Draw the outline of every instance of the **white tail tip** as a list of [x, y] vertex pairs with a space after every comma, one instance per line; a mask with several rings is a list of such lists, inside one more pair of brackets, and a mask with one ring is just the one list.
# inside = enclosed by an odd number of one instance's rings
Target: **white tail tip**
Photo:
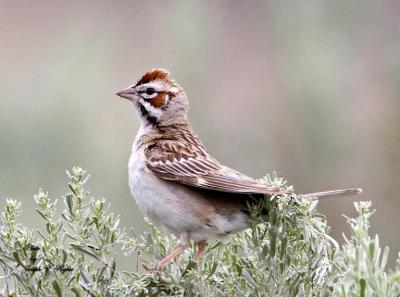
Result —
[[347, 189], [335, 190], [318, 192], [306, 194], [303, 194], [303, 196], [310, 196], [320, 198], [333, 198], [350, 196], [355, 195], [362, 193], [362, 189], [360, 188], [354, 188], [352, 189]]

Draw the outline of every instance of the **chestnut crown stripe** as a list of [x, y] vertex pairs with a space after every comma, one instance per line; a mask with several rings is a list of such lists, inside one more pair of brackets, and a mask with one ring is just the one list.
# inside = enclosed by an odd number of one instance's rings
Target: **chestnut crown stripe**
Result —
[[157, 68], [159, 69], [154, 69], [147, 72], [138, 80], [135, 86], [137, 86], [151, 82], [155, 80], [163, 80], [168, 78], [169, 76], [169, 72], [163, 69], [161, 69]]

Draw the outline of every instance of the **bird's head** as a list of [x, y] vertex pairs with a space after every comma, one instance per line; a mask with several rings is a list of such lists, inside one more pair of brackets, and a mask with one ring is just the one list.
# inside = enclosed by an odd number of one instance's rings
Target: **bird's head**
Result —
[[120, 97], [125, 98], [132, 101], [139, 116], [143, 124], [157, 126], [155, 125], [163, 126], [186, 123], [187, 119], [188, 103], [187, 97], [182, 87], [177, 84], [173, 79], [171, 79], [168, 70], [157, 68], [147, 72], [133, 85], [128, 87], [121, 91], [116, 93]]

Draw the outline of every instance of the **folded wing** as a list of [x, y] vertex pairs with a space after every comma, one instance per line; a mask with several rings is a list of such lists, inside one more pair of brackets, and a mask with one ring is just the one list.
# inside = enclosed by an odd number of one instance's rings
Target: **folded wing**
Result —
[[[157, 176], [162, 179], [181, 183], [190, 186], [212, 190], [232, 193], [249, 194], [258, 194], [281, 195], [285, 194], [296, 195], [296, 194], [283, 192], [280, 188], [274, 187], [269, 187], [258, 181], [239, 172], [221, 164], [206, 151], [200, 141], [190, 133], [183, 131], [180, 136], [182, 141], [175, 141], [172, 137], [156, 143], [149, 147], [145, 151], [148, 168]], [[304, 194], [301, 196], [310, 196], [322, 198], [339, 197], [354, 195], [363, 192], [358, 188], [353, 189], [348, 189], [318, 192], [316, 193]]]
[[147, 164], [149, 169], [158, 177], [166, 180], [179, 182], [186, 185], [219, 191], [235, 193], [272, 194], [283, 194], [278, 188], [268, 187], [254, 179], [249, 177], [221, 164], [208, 154], [203, 152], [195, 153], [191, 155], [182, 154], [169, 150], [163, 150], [163, 154], [152, 153]]

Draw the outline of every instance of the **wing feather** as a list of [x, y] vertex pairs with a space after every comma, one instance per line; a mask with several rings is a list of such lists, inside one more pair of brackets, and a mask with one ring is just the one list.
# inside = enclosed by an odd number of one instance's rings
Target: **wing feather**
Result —
[[[200, 141], [189, 126], [177, 124], [178, 125], [160, 126], [156, 132], [139, 140], [139, 148], [145, 146], [144, 151], [148, 168], [157, 176], [162, 179], [181, 183], [190, 186], [203, 188], [211, 190], [233, 193], [250, 194], [271, 194], [269, 195], [294, 194], [292, 193], [284, 193], [281, 189], [269, 187], [254, 179], [223, 165], [210, 155], [209, 155]], [[320, 192], [306, 195], [304, 196], [313, 196], [322, 198], [335, 196], [337, 197], [360, 193], [362, 189], [348, 189], [346, 190], [340, 190]]]
[[184, 159], [181, 155], [172, 158], [174, 152], [168, 151], [166, 156], [156, 158], [153, 156], [147, 163], [148, 168], [159, 177], [166, 180], [175, 181], [191, 186], [226, 192], [237, 193], [248, 193], [277, 194], [281, 193], [279, 189], [266, 186], [254, 179], [244, 175], [228, 167], [222, 165], [209, 155], [201, 155], [187, 156]]

